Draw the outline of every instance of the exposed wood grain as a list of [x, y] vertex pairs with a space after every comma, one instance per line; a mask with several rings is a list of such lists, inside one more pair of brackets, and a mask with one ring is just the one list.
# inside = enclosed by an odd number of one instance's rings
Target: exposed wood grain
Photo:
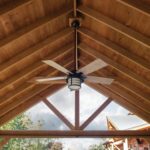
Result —
[[127, 68], [126, 67], [119, 64], [109, 58], [95, 50], [84, 44], [79, 44], [79, 48], [83, 50], [84, 52], [89, 54], [97, 58], [100, 58], [101, 59], [113, 67], [119, 71], [120, 71], [129, 77], [133, 80], [134, 80], [147, 87], [148, 89], [150, 86], [150, 85], [149, 81], [146, 80], [142, 78]]
[[52, 106], [52, 102], [51, 104], [47, 99], [43, 99], [43, 101], [48, 107], [48, 108], [54, 112], [54, 114], [56, 114], [59, 118], [61, 120], [72, 130], [74, 129], [74, 125], [73, 127], [72, 123], [70, 123], [70, 121], [63, 115], [62, 114], [57, 108], [56, 110], [56, 108], [53, 104]]
[[150, 115], [147, 113], [138, 108], [136, 102], [134, 105], [129, 102], [128, 99], [121, 96], [116, 92], [112, 91], [114, 90], [109, 89], [104, 86], [101, 85], [88, 83], [87, 85], [88, 85], [96, 90], [101, 93], [109, 97], [110, 97], [117, 103], [125, 108], [138, 116], [144, 120], [150, 123]]
[[78, 12], [80, 12], [85, 15], [86, 15], [95, 20], [106, 25], [107, 26], [120, 33], [142, 44], [148, 48], [150, 48], [150, 39], [141, 34], [126, 26], [106, 16], [105, 16], [102, 14], [92, 9], [85, 6], [80, 6], [77, 8]]
[[[25, 102], [25, 101], [39, 93], [49, 87], [51, 85], [34, 85], [32, 84], [24, 90], [22, 91], [19, 92], [21, 93], [17, 93], [17, 95], [7, 100], [6, 98], [6, 102], [2, 102], [5, 104], [1, 105], [1, 106], [0, 109], [1, 107], [0, 112], [0, 116], [4, 115], [6, 113], [11, 110], [15, 107], [16, 107], [21, 103]], [[58, 75], [56, 76], [61, 75], [63, 74], [61, 73], [60, 75], [58, 71], [53, 69], [54, 70], [50, 70], [49, 73], [49, 75], [53, 76]], [[64, 65], [64, 67], [68, 67], [71, 63], [72, 64], [71, 58], [67, 57], [70, 58], [65, 60], [67, 61], [64, 61], [62, 65]]]
[[119, 46], [116, 44], [104, 38], [93, 32], [89, 30], [84, 28], [81, 28], [77, 31], [80, 33], [93, 40], [97, 43], [103, 46], [117, 54], [122, 56], [126, 58], [128, 60], [138, 65], [139, 65], [145, 69], [150, 70], [150, 66], [149, 63], [148, 63], [143, 59], [142, 59], [139, 57], [129, 52], [125, 49], [120, 46]]
[[[40, 61], [42, 60], [39, 60], [36, 62], [31, 66], [29, 66], [22, 71], [23, 72], [18, 73], [11, 78], [8, 79], [0, 84], [0, 89], [5, 88], [8, 86], [9, 86], [22, 79], [26, 77], [24, 76], [30, 76], [28, 75], [32, 73], [36, 71], [34, 70], [37, 70], [42, 67], [46, 65]], [[62, 56], [68, 53], [73, 48], [73, 44], [68, 44], [70, 45], [65, 45], [67, 46], [60, 49], [59, 50], [54, 52], [55, 53], [51, 53], [46, 57], [42, 59], [50, 59], [57, 60], [57, 57], [59, 58], [60, 56], [62, 59]], [[54, 59], [55, 57], [56, 59]], [[33, 77], [32, 75], [31, 77]]]
[[3, 15], [9, 13], [17, 8], [22, 7], [25, 5], [26, 5], [32, 2], [31, 0], [18, 0], [16, 1], [17, 0], [14, 1], [10, 2], [12, 1], [8, 2], [5, 6], [0, 7], [0, 15]]
[[[141, 111], [146, 113], [150, 115], [150, 109], [149, 111], [150, 105], [150, 101], [148, 100], [146, 101], [140, 98], [135, 95], [131, 94], [128, 90], [125, 89], [121, 86], [115, 84], [115, 82], [114, 82], [110, 85], [102, 85], [105, 87], [109, 89], [109, 90], [114, 92], [115, 93], [116, 93], [122, 97], [126, 99], [127, 99], [127, 101], [133, 105], [134, 105], [136, 106], [137, 104], [137, 109], [138, 107]], [[98, 71], [97, 73], [92, 74], [96, 76], [101, 76], [101, 73], [100, 75]], [[84, 66], [86, 63], [87, 62], [84, 62]]]
[[116, 0], [119, 2], [131, 8], [132, 9], [134, 9], [141, 13], [143, 13], [145, 15], [150, 16], [150, 7], [147, 5], [138, 0]]
[[[126, 91], [130, 91], [131, 92], [142, 100], [139, 101], [143, 102], [143, 101], [145, 102], [146, 100], [146, 103], [150, 104], [150, 99], [149, 101], [150, 93], [146, 92], [143, 90], [142, 90], [131, 83], [130, 82], [130, 78], [125, 78], [125, 80], [123, 75], [125, 74], [117, 75], [118, 74], [114, 75], [113, 76], [114, 71], [116, 73], [117, 70], [112, 71], [109, 73], [109, 71], [106, 71], [106, 68], [105, 70], [105, 72], [103, 68], [103, 70], [99, 70], [95, 73], [98, 73], [99, 76], [110, 78], [113, 78], [114, 80], [113, 84], [115, 84], [115, 85], [126, 89], [123, 89]], [[91, 60], [86, 59], [88, 58], [92, 58], [91, 56], [81, 51], [83, 50], [80, 50], [80, 51], [80, 65], [83, 64], [88, 64]], [[92, 60], [95, 59], [94, 56]], [[109, 68], [111, 67], [112, 68], [110, 65]], [[108, 75], [110, 74], [111, 72], [111, 75]]]
[[[78, 4], [83, 4], [78, 7], [76, 1], [64, 0], [59, 1], [38, 0], [1, 0], [0, 5], [0, 71], [0, 124], [3, 124], [35, 104], [40, 101], [43, 93], [50, 93], [57, 90], [64, 85], [58, 85], [54, 86], [50, 85], [36, 85], [26, 82], [36, 76], [63, 75], [60, 73], [42, 63], [41, 60], [46, 59], [52, 59], [61, 65], [67, 65], [67, 69], [73, 69], [73, 44], [73, 40], [79, 43], [78, 55], [80, 64], [79, 67], [92, 61], [96, 58], [100, 58], [109, 65], [93, 74], [104, 77], [114, 77], [115, 81], [110, 85], [91, 84], [89, 85], [105, 95], [110, 97], [119, 104], [140, 117], [149, 122], [150, 122], [150, 81], [150, 73], [149, 56], [150, 45], [149, 18], [150, 12], [148, 0], [118, 0], [114, 1], [108, 0], [104, 1], [94, 0], [92, 1], [88, 0], [78, 1]], [[78, 36], [74, 37], [72, 28], [67, 30], [69, 17], [73, 16], [73, 10], [75, 10], [75, 16], [79, 18], [80, 14], [82, 18], [81, 26], [85, 27], [78, 30]], [[79, 130], [79, 107], [76, 107], [76, 115], [75, 119], [76, 129]], [[75, 5], [73, 7], [73, 1]], [[76, 12], [76, 6], [78, 12]]]
[[10, 69], [10, 67], [14, 66], [21, 61], [25, 60], [27, 57], [31, 57], [38, 52], [52, 44], [55, 43], [63, 38], [67, 37], [68, 36], [72, 33], [72, 30], [68, 28], [66, 29], [65, 29], [51, 36], [45, 40], [41, 42], [40, 42], [36, 45], [16, 55], [12, 58], [0, 65], [0, 70], [1, 70], [0, 74], [4, 72], [2, 71], [8, 70], [6, 69]]
[[23, 103], [22, 103], [16, 107], [12, 110], [5, 114], [4, 116], [0, 117], [0, 125], [2, 125], [6, 123], [17, 116], [18, 115], [22, 113], [32, 107], [36, 104], [40, 102], [41, 100], [42, 102], [42, 97], [50, 96], [51, 95], [55, 92], [62, 88], [63, 87], [65, 86], [63, 85], [50, 85], [49, 87], [42, 92], [35, 96], [31, 98], [27, 101]]
[[15, 131], [3, 130], [5, 131], [0, 131], [0, 136], [4, 137], [7, 136], [13, 138], [30, 138], [37, 137], [35, 138], [54, 137], [68, 138], [75, 137], [73, 138], [78, 137], [92, 138], [109, 137], [122, 137], [120, 138], [134, 137], [149, 138], [150, 136], [150, 132], [144, 131], [133, 131], [129, 130], [117, 131], [102, 131], [98, 130], [94, 131], [91, 130], [87, 131], [82, 131], [78, 130], [72, 131], [60, 131], [56, 130], [52, 131], [44, 131], [38, 130], [40, 131], [34, 130], [30, 131], [32, 130], [25, 131], [23, 130], [19, 131]]
[[8, 44], [12, 44], [10, 43], [13, 42], [22, 37], [33, 32], [34, 31], [38, 30], [39, 28], [43, 27], [49, 23], [52, 23], [50, 22], [54, 21], [60, 17], [68, 14], [71, 12], [71, 9], [66, 10], [65, 8], [64, 10], [60, 10], [60, 11], [53, 14], [54, 15], [47, 16], [38, 20], [35, 22], [27, 26], [26, 26], [23, 28], [8, 36], [0, 41], [0, 47], [2, 47]]

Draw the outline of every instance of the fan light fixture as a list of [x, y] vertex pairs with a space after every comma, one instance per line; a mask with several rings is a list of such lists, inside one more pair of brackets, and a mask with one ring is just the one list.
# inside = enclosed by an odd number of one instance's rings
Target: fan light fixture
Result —
[[78, 73], [74, 72], [76, 73], [70, 74], [69, 75], [67, 79], [68, 87], [71, 91], [75, 91], [80, 89], [81, 87], [82, 82], [84, 81], [84, 76], [83, 78], [82, 73]]

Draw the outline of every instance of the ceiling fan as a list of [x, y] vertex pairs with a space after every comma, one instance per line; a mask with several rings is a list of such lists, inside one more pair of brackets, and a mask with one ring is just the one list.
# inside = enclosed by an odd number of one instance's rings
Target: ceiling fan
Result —
[[[70, 71], [57, 63], [51, 60], [43, 60], [42, 62], [62, 72], [66, 74], [66, 76], [56, 77], [39, 77], [35, 78], [32, 80], [30, 81], [32, 82], [40, 84], [62, 84], [66, 83], [71, 91], [76, 91], [80, 89], [81, 88], [81, 84], [85, 82], [85, 83], [88, 82], [104, 84], [110, 85], [114, 80], [115, 79], [101, 77], [93, 76], [89, 76], [87, 75], [98, 70], [108, 65], [103, 61], [101, 59], [97, 59], [80, 69], [78, 69], [78, 60], [77, 41], [77, 30], [80, 26], [80, 19], [77, 18], [74, 14], [74, 18], [72, 19], [71, 26], [74, 30], [75, 35], [75, 39], [74, 58], [74, 65], [75, 63], [74, 71]], [[74, 12], [76, 11], [75, 9]]]
[[62, 84], [67, 83], [68, 87], [71, 91], [79, 90], [81, 88], [81, 84], [85, 82], [85, 83], [88, 82], [104, 84], [111, 84], [114, 80], [115, 79], [101, 77], [93, 76], [89, 76], [87, 75], [102, 68], [108, 65], [103, 61], [99, 59], [96, 59], [96, 60], [87, 65], [80, 69], [76, 71], [70, 71], [53, 61], [51, 60], [45, 60], [41, 61], [52, 67], [66, 74], [66, 76], [56, 77], [38, 77], [33, 79], [34, 83], [43, 84], [51, 84], [49, 83], [56, 84], [54, 83]]

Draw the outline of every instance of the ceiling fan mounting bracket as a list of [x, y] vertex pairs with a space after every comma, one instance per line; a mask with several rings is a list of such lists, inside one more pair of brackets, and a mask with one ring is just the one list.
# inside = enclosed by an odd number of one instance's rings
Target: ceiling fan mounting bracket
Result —
[[78, 17], [73, 17], [75, 18], [69, 18], [69, 26], [73, 28], [74, 29], [78, 29], [81, 25], [81, 21], [82, 19]]

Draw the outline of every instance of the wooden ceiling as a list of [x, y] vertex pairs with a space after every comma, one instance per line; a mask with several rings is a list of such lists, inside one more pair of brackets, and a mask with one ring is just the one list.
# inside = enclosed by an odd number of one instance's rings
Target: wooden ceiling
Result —
[[[0, 0], [0, 125], [3, 124], [32, 106], [42, 100], [42, 97], [44, 97], [54, 93], [65, 85], [36, 85], [28, 82], [31, 78], [39, 76], [49, 76], [62, 75], [61, 73], [41, 62], [44, 59], [51, 59], [64, 66], [69, 69], [72, 69], [73, 64], [74, 44], [75, 42], [73, 30], [69, 26], [69, 18], [73, 16], [73, 0]], [[115, 79], [114, 83], [110, 85], [90, 84], [88, 85], [112, 99], [116, 102], [150, 123], [150, 0], [93, 0], [78, 0], [77, 7], [77, 16], [82, 18], [82, 24], [78, 31], [78, 45], [79, 63], [80, 67], [92, 61], [98, 57], [110, 65], [94, 73], [96, 75], [106, 77], [111, 77]]]

